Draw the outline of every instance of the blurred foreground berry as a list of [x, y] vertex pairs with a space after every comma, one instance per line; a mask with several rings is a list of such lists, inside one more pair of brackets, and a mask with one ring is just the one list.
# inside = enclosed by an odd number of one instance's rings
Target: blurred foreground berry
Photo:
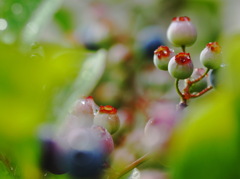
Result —
[[92, 151], [84, 151], [78, 150], [74, 150], [69, 152], [69, 174], [74, 177], [79, 178], [99, 178], [100, 175], [103, 170], [104, 162], [104, 155], [100, 152], [96, 150]]
[[45, 139], [41, 141], [42, 150], [41, 151], [41, 159], [40, 163], [41, 167], [44, 171], [50, 172], [54, 174], [63, 174], [67, 172], [68, 172], [68, 165], [67, 156], [67, 152], [62, 149], [54, 140], [50, 139]]

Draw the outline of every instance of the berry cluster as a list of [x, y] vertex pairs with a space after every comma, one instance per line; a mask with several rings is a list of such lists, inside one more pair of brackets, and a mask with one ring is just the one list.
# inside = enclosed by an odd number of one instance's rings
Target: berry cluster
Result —
[[[200, 55], [200, 61], [206, 69], [202, 68], [194, 68], [193, 63], [191, 59], [190, 53], [187, 53], [185, 47], [192, 45], [196, 41], [197, 37], [197, 32], [195, 26], [191, 22], [189, 17], [184, 16], [182, 17], [174, 17], [167, 31], [167, 37], [170, 42], [175, 46], [182, 48], [182, 52], [175, 55], [173, 50], [166, 46], [161, 46], [157, 48], [154, 52], [154, 59], [153, 57], [154, 65], [159, 69], [164, 70], [168, 70], [171, 76], [176, 79], [176, 89], [181, 99], [179, 107], [187, 107], [187, 101], [191, 98], [198, 97], [210, 90], [213, 86], [208, 86], [207, 80], [206, 78], [208, 73], [211, 69], [215, 70], [220, 68], [222, 61], [222, 57], [221, 48], [217, 42], [209, 42], [206, 46], [202, 51]], [[179, 80], [185, 80], [185, 87], [182, 93], [179, 87]]]
[[88, 98], [78, 99], [74, 105], [72, 110], [66, 119], [65, 122], [54, 136], [41, 138], [42, 147], [41, 166], [44, 171], [56, 174], [60, 174], [69, 173], [70, 176], [80, 178], [99, 178], [101, 175], [103, 170], [109, 165], [108, 160], [109, 156], [114, 149], [114, 143], [111, 135], [117, 131], [119, 127], [119, 120], [117, 112], [117, 109], [111, 106], [97, 106], [92, 97], [86, 97]]

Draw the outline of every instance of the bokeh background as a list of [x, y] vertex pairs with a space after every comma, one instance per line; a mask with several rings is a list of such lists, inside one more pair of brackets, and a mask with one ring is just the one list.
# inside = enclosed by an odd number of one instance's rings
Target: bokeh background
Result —
[[[123, 119], [127, 120], [125, 135], [121, 134], [122, 138], [138, 139], [141, 135], [136, 132], [144, 127], [148, 118], [148, 113], [153, 104], [165, 101], [169, 101], [177, 104], [179, 100], [174, 88], [174, 79], [166, 72], [157, 70], [152, 63], [153, 51], [160, 45], [170, 45], [177, 53], [182, 50], [173, 46], [166, 40], [166, 31], [172, 18], [176, 16], [189, 16], [193, 24], [197, 27], [198, 37], [194, 45], [187, 49], [191, 54], [195, 67], [202, 67], [199, 61], [199, 54], [208, 42], [217, 41], [222, 47], [224, 59], [227, 69], [219, 75], [219, 88], [200, 98], [192, 101], [185, 112], [184, 121], [174, 133], [169, 150], [163, 160], [167, 163], [164, 167], [154, 162], [144, 167], [161, 171], [168, 171], [168, 178], [179, 179], [213, 179], [240, 178], [240, 142], [239, 122], [240, 118], [240, 86], [239, 82], [240, 56], [240, 1], [236, 0], [131, 0], [64, 0], [0, 0], [0, 178], [44, 178], [39, 168], [39, 158], [40, 146], [38, 138], [39, 128], [46, 123], [52, 123], [57, 126], [63, 121], [71, 105], [78, 97], [92, 95], [98, 105], [111, 105], [117, 108]], [[47, 178], [68, 178], [67, 175], [60, 176], [48, 175]], [[121, 139], [115, 137], [116, 143], [120, 143]], [[130, 158], [127, 152], [123, 156]], [[157, 160], [162, 161], [161, 156]]]

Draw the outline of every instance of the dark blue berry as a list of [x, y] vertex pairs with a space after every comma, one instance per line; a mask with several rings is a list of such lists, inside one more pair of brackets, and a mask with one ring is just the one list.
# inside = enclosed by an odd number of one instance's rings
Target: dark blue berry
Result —
[[61, 149], [53, 140], [47, 139], [49, 140], [43, 140], [42, 143], [41, 157], [40, 161], [41, 167], [44, 171], [47, 171], [54, 174], [63, 174], [67, 172], [68, 170], [67, 157], [66, 152]]
[[83, 177], [84, 178], [98, 178], [101, 174], [104, 167], [105, 160], [104, 156], [101, 152], [95, 151], [82, 151], [74, 150], [70, 152], [69, 157], [69, 170], [70, 168], [69, 174], [74, 177], [79, 178]]

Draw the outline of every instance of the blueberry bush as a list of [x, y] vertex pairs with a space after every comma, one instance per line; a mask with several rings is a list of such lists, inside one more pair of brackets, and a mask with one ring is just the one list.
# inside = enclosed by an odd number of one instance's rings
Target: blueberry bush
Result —
[[223, 2], [213, 0], [197, 1], [182, 0], [118, 1], [103, 0], [99, 1], [27, 0], [23, 1], [9, 0], [0, 2], [0, 150], [0, 178], [47, 179], [213, 179], [240, 178], [239, 142], [240, 136], [240, 87], [238, 80], [240, 76], [239, 69], [240, 44], [239, 17], [236, 9], [238, 2]]

